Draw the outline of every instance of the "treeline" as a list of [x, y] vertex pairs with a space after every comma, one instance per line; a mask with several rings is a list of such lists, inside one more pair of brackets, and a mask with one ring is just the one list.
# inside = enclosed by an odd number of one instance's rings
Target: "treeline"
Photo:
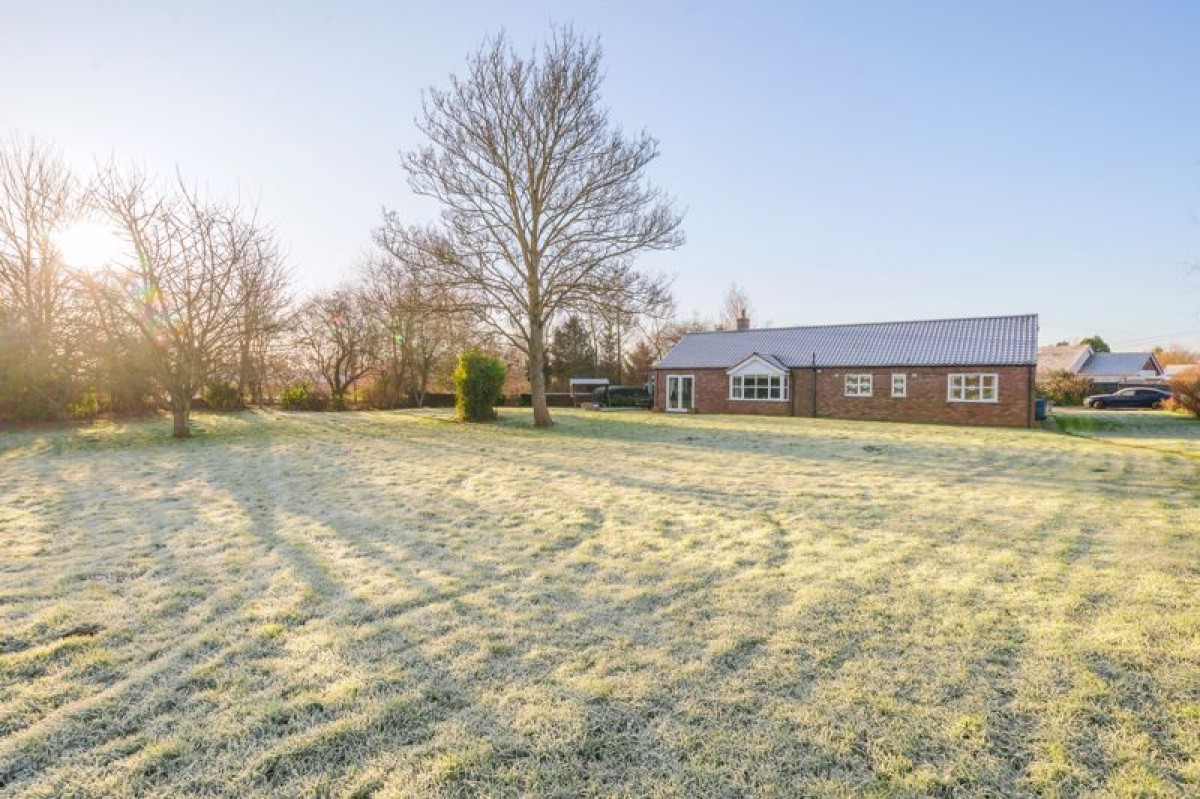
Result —
[[[99, 413], [136, 414], [168, 407], [173, 413], [175, 435], [186, 436], [191, 408], [199, 399], [222, 409], [275, 402], [289, 386], [305, 386], [310, 406], [348, 407], [355, 389], [368, 384], [367, 401], [385, 407], [419, 403], [431, 385], [445, 386], [457, 350], [491, 343], [445, 293], [424, 289], [413, 271], [381, 255], [353, 280], [336, 289], [298, 300], [277, 237], [250, 206], [207, 198], [180, 179], [164, 182], [142, 172], [109, 165], [85, 179], [73, 174], [52, 148], [38, 141], [12, 139], [0, 145], [0, 421], [36, 421], [88, 417]], [[65, 232], [86, 221], [111, 229], [127, 254], [107, 264], [67, 264], [60, 243]]]
[[[178, 177], [169, 181], [109, 163], [88, 177], [74, 174], [54, 148], [37, 140], [12, 138], [0, 144], [0, 422], [28, 422], [172, 410], [175, 435], [187, 436], [190, 411], [198, 401], [223, 409], [279, 402], [287, 392], [298, 407], [323, 408], [420, 406], [429, 392], [449, 392], [457, 353], [476, 347], [499, 354], [510, 363], [508, 393], [528, 391], [528, 359], [481, 319], [466, 294], [424, 278], [421, 268], [380, 231], [378, 253], [335, 289], [299, 298], [278, 237], [250, 205], [210, 198]], [[578, 374], [641, 382], [654, 361], [683, 329], [669, 320], [674, 310], [665, 281], [635, 311], [621, 307], [621, 291], [610, 291], [583, 314], [574, 314], [558, 325], [547, 369], [555, 386]], [[103, 226], [118, 238], [126, 254], [107, 263], [66, 263], [61, 244], [64, 234], [81, 223]]]

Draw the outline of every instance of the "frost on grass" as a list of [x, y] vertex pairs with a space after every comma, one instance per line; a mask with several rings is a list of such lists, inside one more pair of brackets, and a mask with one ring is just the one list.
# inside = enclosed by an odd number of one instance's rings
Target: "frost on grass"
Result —
[[1187, 456], [1046, 433], [819, 421], [561, 412], [553, 432], [533, 432], [522, 417], [491, 426], [457, 426], [430, 412], [364, 414], [199, 416], [196, 440], [170, 442], [153, 423], [3, 435], [0, 450], [0, 794], [16, 796], [242, 795], [251, 796], [675, 796], [1182, 795], [1200, 792], [1200, 468]]
[[1153, 449], [1167, 454], [1200, 459], [1200, 420], [1180, 412], [1150, 411], [1102, 411], [1078, 408], [1055, 409], [1054, 418], [1061, 429], [1069, 433], [1125, 446]]

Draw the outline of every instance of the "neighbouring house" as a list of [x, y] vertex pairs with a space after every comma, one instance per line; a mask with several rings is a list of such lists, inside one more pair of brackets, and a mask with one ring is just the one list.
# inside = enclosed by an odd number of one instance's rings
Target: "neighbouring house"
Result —
[[1038, 377], [1042, 378], [1055, 371], [1064, 370], [1088, 379], [1096, 392], [1108, 392], [1132, 385], [1152, 385], [1162, 382], [1164, 371], [1153, 352], [1121, 352], [1095, 353], [1089, 345], [1039, 347], [1038, 354]]
[[1084, 365], [1093, 354], [1093, 350], [1089, 345], [1057, 345], [1038, 348], [1037, 379], [1043, 379], [1053, 372], [1066, 371], [1072, 374], [1078, 374]]
[[1031, 427], [1034, 421], [1034, 375], [1037, 362], [1038, 316], [1013, 316], [761, 329], [744, 329], [686, 334], [654, 367], [654, 408], [670, 412], [741, 413], [872, 420]]
[[1200, 363], [1194, 363], [1190, 364], [1171, 364], [1163, 367], [1163, 375], [1164, 380], [1169, 381], [1180, 375], [1194, 370], [1200, 372]]

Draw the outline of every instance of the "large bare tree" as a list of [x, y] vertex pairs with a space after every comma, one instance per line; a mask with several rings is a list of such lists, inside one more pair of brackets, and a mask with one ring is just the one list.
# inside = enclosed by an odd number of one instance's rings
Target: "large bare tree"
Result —
[[61, 157], [50, 147], [35, 140], [13, 138], [0, 143], [0, 343], [5, 379], [0, 381], [0, 391], [8, 396], [19, 415], [40, 416], [61, 412], [70, 371], [71, 353], [65, 348], [64, 319], [72, 303], [72, 283], [54, 240], [72, 221], [78, 210], [79, 187]]
[[539, 50], [521, 57], [502, 34], [488, 40], [469, 57], [465, 77], [451, 77], [448, 87], [427, 90], [417, 124], [430, 142], [404, 157], [410, 186], [417, 194], [435, 198], [441, 206], [441, 225], [423, 229], [402, 225], [395, 214], [388, 215], [378, 237], [382, 246], [402, 258], [419, 252], [417, 260], [437, 283], [468, 299], [468, 307], [527, 357], [535, 425], [552, 425], [545, 395], [545, 334], [556, 313], [582, 308], [619, 285], [639, 251], [673, 248], [682, 244], [681, 219], [666, 196], [645, 181], [647, 167], [659, 154], [658, 142], [645, 132], [627, 135], [611, 119], [601, 99], [601, 50], [598, 41], [581, 39], [569, 28], [557, 28]]
[[111, 166], [100, 172], [92, 193], [97, 207], [125, 234], [135, 258], [102, 274], [85, 277], [86, 283], [103, 316], [136, 330], [149, 352], [149, 371], [169, 396], [173, 417], [173, 436], [188, 437], [190, 412], [194, 396], [211, 377], [235, 362], [250, 304], [260, 300], [247, 276], [276, 273], [279, 253], [272, 233], [258, 221], [256, 212], [235, 202], [210, 201], [180, 180], [165, 190], [153, 178], [136, 171], [125, 172]]

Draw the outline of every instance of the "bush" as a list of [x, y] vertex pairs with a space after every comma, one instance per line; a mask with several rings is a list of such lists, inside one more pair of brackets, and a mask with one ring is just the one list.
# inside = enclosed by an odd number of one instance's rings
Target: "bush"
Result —
[[202, 398], [207, 404], [209, 408], [216, 410], [235, 410], [243, 407], [241, 394], [236, 385], [222, 381], [214, 381], [207, 384], [202, 391]]
[[312, 390], [311, 383], [296, 383], [284, 389], [280, 398], [281, 407], [286, 410], [304, 410]]
[[95, 390], [87, 390], [81, 395], [77, 401], [69, 405], [69, 413], [72, 418], [78, 420], [94, 419], [97, 415], [99, 411], [99, 404]]
[[1038, 381], [1036, 387], [1038, 395], [1052, 401], [1055, 405], [1072, 406], [1082, 405], [1084, 398], [1091, 393], [1092, 385], [1090, 380], [1065, 370], [1057, 370]]
[[329, 400], [325, 395], [315, 390], [310, 382], [298, 382], [284, 389], [280, 397], [281, 407], [286, 410], [311, 411], [322, 411], [328, 407]]
[[1178, 375], [1172, 380], [1170, 385], [1174, 398], [1174, 402], [1177, 407], [1195, 416], [1200, 417], [1200, 369], [1191, 369]]
[[453, 377], [456, 390], [456, 408], [459, 419], [466, 421], [487, 421], [496, 419], [495, 406], [500, 403], [506, 374], [506, 367], [503, 361], [477, 350], [471, 350], [461, 354]]
[[349, 404], [344, 394], [335, 394], [330, 399], [328, 403], [329, 410], [341, 412], [349, 410]]

